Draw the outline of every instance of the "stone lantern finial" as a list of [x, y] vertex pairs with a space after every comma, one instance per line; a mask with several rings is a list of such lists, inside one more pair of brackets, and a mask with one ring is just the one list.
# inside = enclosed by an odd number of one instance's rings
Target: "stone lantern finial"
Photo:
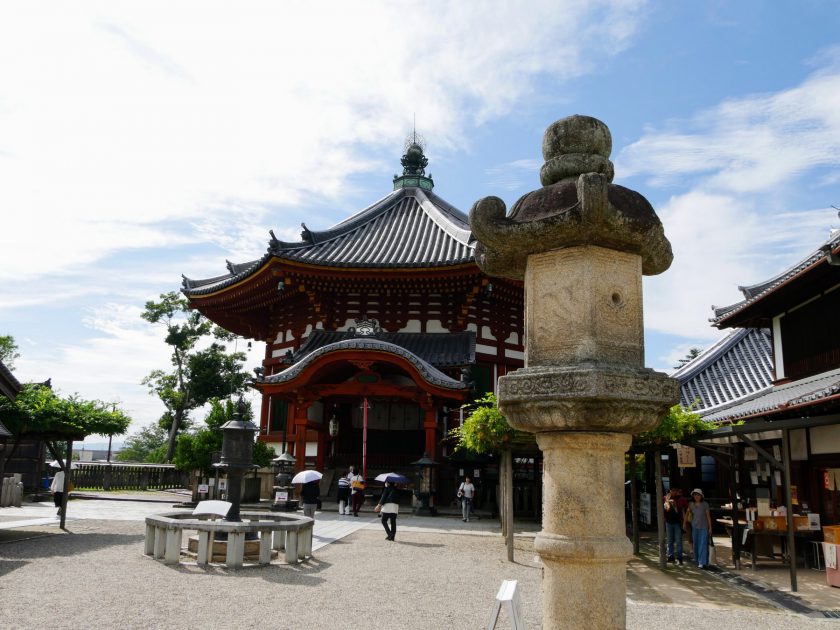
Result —
[[540, 180], [543, 186], [548, 186], [565, 179], [574, 178], [584, 173], [599, 173], [605, 176], [608, 182], [612, 182], [614, 175], [613, 163], [609, 160], [612, 148], [611, 134], [607, 126], [599, 120], [589, 116], [576, 115], [556, 121], [548, 127], [543, 136], [542, 151], [545, 162], [540, 171]]
[[594, 118], [576, 115], [559, 120], [547, 128], [543, 140], [543, 154], [546, 160], [539, 175], [544, 186], [521, 197], [507, 215], [504, 202], [499, 197], [486, 197], [476, 202], [470, 212], [471, 227], [479, 242], [476, 248], [476, 261], [487, 274], [520, 279], [524, 277], [526, 259], [528, 255], [560, 248], [588, 244], [641, 255], [643, 274], [656, 275], [670, 267], [673, 255], [660, 221], [651, 205], [640, 193], [612, 183], [614, 166], [610, 160], [611, 136], [606, 125]]

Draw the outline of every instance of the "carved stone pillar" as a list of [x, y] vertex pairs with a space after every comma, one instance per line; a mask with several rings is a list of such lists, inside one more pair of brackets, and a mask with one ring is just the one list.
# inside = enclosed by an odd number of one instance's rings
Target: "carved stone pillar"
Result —
[[678, 384], [667, 376], [644, 368], [641, 276], [661, 273], [669, 267], [673, 256], [660, 221], [643, 195], [612, 183], [611, 138], [607, 126], [592, 117], [572, 116], [550, 125], [543, 139], [542, 188], [522, 196], [506, 217], [504, 203], [494, 196], [477, 201], [470, 213], [471, 228], [479, 240], [475, 259], [487, 274], [525, 280], [525, 367], [499, 379], [499, 406], [513, 427], [537, 433], [537, 442], [544, 454], [543, 499], [543, 527], [534, 544], [545, 566], [543, 581], [543, 628], [620, 628], [625, 626], [626, 562], [632, 550], [624, 532], [624, 455], [633, 434], [655, 427], [678, 397]]

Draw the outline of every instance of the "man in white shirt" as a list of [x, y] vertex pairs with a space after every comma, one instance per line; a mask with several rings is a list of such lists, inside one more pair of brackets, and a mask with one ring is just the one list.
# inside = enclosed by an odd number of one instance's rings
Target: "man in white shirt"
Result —
[[54, 500], [54, 504], [57, 509], [57, 514], [60, 514], [64, 495], [64, 488], [65, 474], [63, 470], [59, 469], [56, 473], [51, 484], [50, 489], [53, 493]]
[[358, 473], [356, 467], [351, 467], [351, 475], [350, 479], [351, 485], [351, 502], [352, 512], [355, 517], [357, 517], [362, 504], [364, 500], [365, 481], [363, 476]]
[[465, 477], [464, 481], [459, 487], [457, 495], [461, 500], [462, 506], [462, 516], [464, 522], [469, 522], [470, 507], [475, 494], [475, 487], [472, 483], [470, 477]]
[[338, 511], [339, 515], [350, 515], [350, 502], [351, 480], [352, 473], [348, 472], [347, 474], [339, 478], [338, 483], [337, 497], [339, 506], [338, 507]]

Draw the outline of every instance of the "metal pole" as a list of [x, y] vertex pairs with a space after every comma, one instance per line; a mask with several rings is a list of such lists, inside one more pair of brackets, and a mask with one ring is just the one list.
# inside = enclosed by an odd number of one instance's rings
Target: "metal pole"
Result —
[[796, 558], [795, 541], [793, 526], [793, 516], [792, 503], [790, 461], [789, 438], [789, 429], [783, 429], [782, 434], [783, 465], [784, 467], [784, 486], [786, 510], [787, 514], [786, 518], [787, 522], [787, 542], [789, 559], [791, 592], [797, 592]]
[[112, 437], [113, 436], [109, 435], [109, 443], [107, 457], [107, 462], [109, 463], [111, 462], [112, 444]]
[[60, 519], [60, 528], [64, 530], [65, 526], [70, 483], [71, 481], [72, 457], [73, 443], [70, 439], [67, 443], [67, 453], [65, 463], [65, 471], [63, 492]]
[[368, 400], [366, 396], [363, 399], [363, 431], [362, 474], [363, 478], [367, 479], [367, 438], [368, 416]]
[[736, 570], [741, 568], [740, 557], [742, 535], [742, 531], [739, 522], [738, 495], [738, 483], [735, 476], [738, 475], [738, 463], [737, 450], [734, 446], [730, 456], [730, 489], [732, 512], [731, 510], [733, 524], [732, 529], [732, 537], [731, 544], [733, 565]]

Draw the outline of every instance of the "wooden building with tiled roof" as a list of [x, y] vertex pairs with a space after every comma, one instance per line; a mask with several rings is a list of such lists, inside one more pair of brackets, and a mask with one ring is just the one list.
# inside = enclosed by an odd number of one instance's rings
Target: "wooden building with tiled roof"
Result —
[[[734, 329], [730, 335], [672, 374], [681, 383], [681, 404], [695, 404], [698, 412], [721, 427], [704, 439], [707, 460], [710, 446], [725, 454], [741, 471], [736, 484], [740, 496], [754, 500], [761, 495], [780, 505], [789, 500], [794, 510], [808, 509], [820, 513], [823, 524], [840, 523], [840, 317], [840, 231], [835, 231], [827, 241], [795, 265], [765, 281], [740, 288], [745, 299], [731, 305], [714, 309], [713, 324], [722, 329]], [[718, 477], [716, 486], [704, 486], [712, 492], [727, 493], [730, 481]], [[694, 478], [698, 486], [713, 479]], [[792, 497], [785, 497], [785, 488], [791, 488]]]
[[466, 216], [433, 192], [434, 181], [424, 173], [427, 162], [421, 146], [413, 141], [402, 158], [403, 174], [394, 178], [390, 194], [326, 230], [318, 231], [303, 225], [300, 242], [284, 242], [271, 235], [265, 255], [241, 264], [227, 263], [227, 273], [206, 280], [183, 279], [183, 290], [191, 305], [219, 325], [242, 336], [267, 342], [266, 353], [255, 384], [262, 394], [260, 439], [296, 457], [296, 467], [313, 466], [323, 470], [328, 458], [337, 468], [349, 464], [362, 464], [363, 454], [369, 468], [404, 469], [425, 452], [440, 461], [442, 440], [458, 419], [460, 406], [477, 393], [494, 390], [497, 377], [523, 365], [523, 288], [521, 282], [486, 277], [474, 262], [474, 241]]

